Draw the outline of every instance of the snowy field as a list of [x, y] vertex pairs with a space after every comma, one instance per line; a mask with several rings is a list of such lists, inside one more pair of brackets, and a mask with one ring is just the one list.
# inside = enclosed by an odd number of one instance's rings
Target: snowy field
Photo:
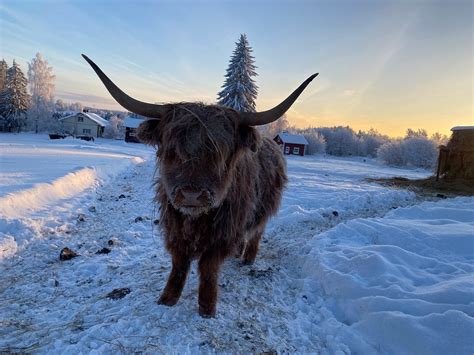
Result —
[[[154, 222], [157, 212], [153, 202], [154, 151], [141, 145], [105, 140], [90, 143], [76, 140], [50, 141], [44, 135], [0, 135], [0, 352], [71, 353], [130, 353], [261, 352], [343, 354], [471, 354], [474, 350], [473, 264], [474, 198], [458, 198], [422, 201], [412, 192], [384, 187], [366, 182], [364, 178], [398, 176], [417, 178], [428, 176], [428, 171], [394, 169], [361, 158], [293, 157], [288, 158], [289, 183], [278, 215], [269, 222], [256, 264], [242, 267], [237, 260], [227, 260], [220, 276], [220, 297], [216, 319], [201, 319], [197, 312], [197, 272], [193, 267], [180, 301], [172, 308], [157, 305], [155, 301], [163, 287], [170, 268], [170, 261]], [[59, 251], [67, 246], [81, 255], [69, 261], [59, 261]], [[126, 287], [132, 291], [122, 299], [112, 300], [105, 296], [113, 290]], [[111, 248], [109, 254], [96, 254], [103, 247]]]

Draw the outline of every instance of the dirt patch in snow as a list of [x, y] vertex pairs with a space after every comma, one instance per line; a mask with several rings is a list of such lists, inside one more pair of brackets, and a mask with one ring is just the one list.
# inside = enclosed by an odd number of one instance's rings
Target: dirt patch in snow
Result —
[[375, 182], [387, 186], [408, 189], [418, 194], [425, 196], [433, 196], [443, 198], [443, 196], [438, 196], [439, 194], [451, 197], [460, 196], [474, 196], [474, 184], [470, 181], [464, 180], [448, 181], [442, 180], [436, 181], [435, 177], [430, 177], [423, 179], [412, 180], [401, 177], [395, 177], [391, 178], [373, 178], [365, 179], [369, 182]]

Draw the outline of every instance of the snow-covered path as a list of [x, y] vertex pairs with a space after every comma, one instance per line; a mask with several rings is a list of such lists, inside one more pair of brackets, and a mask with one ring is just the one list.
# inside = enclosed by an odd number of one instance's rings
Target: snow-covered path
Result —
[[[151, 178], [154, 172], [153, 161], [146, 161], [133, 166], [114, 180], [70, 206], [70, 212], [12, 221], [8, 223], [34, 223], [33, 236], [29, 244], [0, 263], [0, 351], [33, 351], [43, 353], [79, 353], [156, 352], [160, 353], [207, 352], [254, 352], [347, 353], [359, 351], [367, 353], [418, 353], [427, 342], [426, 336], [443, 338], [455, 353], [461, 353], [473, 346], [467, 336], [473, 328], [472, 300], [468, 293], [472, 283], [472, 263], [474, 253], [467, 237], [473, 226], [474, 199], [456, 199], [411, 206], [419, 202], [414, 194], [403, 190], [393, 190], [364, 182], [364, 177], [393, 175], [418, 176], [426, 172], [396, 171], [368, 162], [320, 158], [289, 158], [290, 183], [279, 214], [269, 223], [256, 264], [242, 267], [237, 260], [227, 260], [220, 276], [220, 296], [217, 319], [201, 319], [197, 313], [197, 275], [194, 267], [180, 300], [175, 307], [158, 306], [155, 302], [166, 280], [171, 265], [154, 222], [155, 214]], [[69, 261], [58, 261], [59, 252], [66, 245], [81, 255]], [[126, 287], [132, 291], [122, 299], [110, 300], [105, 297], [113, 289]], [[438, 286], [442, 291], [432, 290], [430, 300], [416, 295], [420, 287]], [[428, 219], [435, 209], [441, 214], [450, 210], [449, 220], [439, 224], [439, 218]], [[391, 327], [398, 324], [409, 333], [388, 337]], [[448, 248], [444, 238], [453, 235], [460, 248]], [[112, 250], [107, 254], [96, 254], [104, 246]], [[447, 330], [433, 325], [451, 322]], [[399, 288], [405, 291], [405, 301], [396, 300], [401, 294]], [[427, 253], [443, 259], [427, 261]], [[84, 222], [76, 220], [79, 213], [85, 214]], [[413, 343], [417, 330], [422, 336]], [[431, 236], [436, 239], [431, 243], [425, 243]], [[445, 226], [439, 232], [436, 224]], [[459, 333], [453, 333], [460, 323]]]

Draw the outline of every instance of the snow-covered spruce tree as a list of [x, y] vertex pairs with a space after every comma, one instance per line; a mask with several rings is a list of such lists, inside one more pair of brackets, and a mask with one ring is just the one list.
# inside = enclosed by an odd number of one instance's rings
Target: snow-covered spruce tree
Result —
[[6, 129], [10, 132], [16, 129], [19, 133], [25, 124], [26, 114], [30, 104], [30, 97], [27, 91], [27, 79], [19, 66], [14, 59], [12, 67], [7, 70], [7, 72], [5, 88], [0, 95], [0, 115], [3, 116], [6, 121]]
[[218, 94], [218, 103], [223, 106], [229, 107], [242, 112], [255, 112], [255, 100], [257, 96], [258, 89], [252, 77], [258, 75], [255, 71], [254, 58], [251, 54], [253, 49], [250, 47], [245, 34], [241, 34], [239, 41], [237, 43], [225, 75], [225, 82], [222, 90]]
[[53, 117], [54, 109], [54, 103], [53, 99], [54, 93], [54, 83], [55, 75], [52, 74], [53, 69], [43, 57], [38, 52], [28, 65], [28, 83], [32, 100], [31, 107], [28, 112], [28, 127], [35, 130], [36, 134], [39, 131], [56, 131], [59, 125], [58, 121]]
[[0, 93], [5, 89], [6, 83], [6, 78], [7, 74], [8, 66], [5, 60], [3, 58], [0, 62]]

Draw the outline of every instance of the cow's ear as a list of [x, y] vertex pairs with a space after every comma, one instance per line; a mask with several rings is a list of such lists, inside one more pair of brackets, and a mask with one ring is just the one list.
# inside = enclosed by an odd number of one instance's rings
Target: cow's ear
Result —
[[137, 136], [140, 141], [146, 144], [151, 145], [157, 145], [158, 143], [159, 132], [158, 131], [158, 125], [160, 121], [159, 119], [148, 119], [140, 124], [137, 130]]
[[260, 144], [261, 139], [259, 134], [255, 128], [250, 126], [245, 125], [241, 125], [240, 127], [239, 125], [239, 139], [240, 145], [253, 151], [253, 152], [257, 151], [258, 147]]

